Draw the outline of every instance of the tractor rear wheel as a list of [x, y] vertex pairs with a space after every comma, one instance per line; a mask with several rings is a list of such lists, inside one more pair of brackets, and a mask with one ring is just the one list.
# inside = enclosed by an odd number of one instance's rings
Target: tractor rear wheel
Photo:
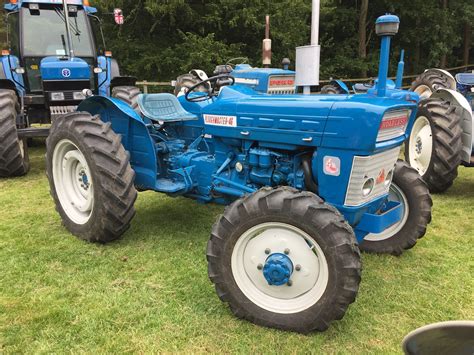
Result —
[[447, 89], [452, 89], [450, 85], [450, 78], [445, 74], [439, 71], [429, 70], [417, 77], [415, 81], [412, 84], [410, 91], [414, 91], [420, 95], [421, 99], [428, 99], [436, 90], [444, 88]]
[[333, 84], [329, 84], [324, 86], [323, 86], [321, 90], [321, 94], [331, 95], [334, 94], [334, 95], [345, 94], [345, 92], [338, 86]]
[[431, 214], [432, 202], [429, 191], [425, 183], [415, 169], [411, 168], [406, 162], [398, 161], [396, 165], [392, 184], [390, 188], [390, 200], [398, 202], [402, 204], [402, 218], [399, 222], [378, 234], [368, 234], [360, 244], [360, 250], [371, 253], [385, 253], [395, 255], [401, 255], [404, 251], [412, 248], [417, 242], [421, 238], [425, 235], [427, 226], [431, 221]]
[[47, 142], [47, 174], [50, 186], [50, 192], [55, 202], [58, 211], [66, 228], [73, 234], [82, 239], [91, 242], [109, 242], [119, 238], [128, 228], [135, 213], [134, 205], [137, 195], [134, 185], [135, 174], [129, 163], [130, 156], [121, 143], [121, 136], [116, 134], [112, 129], [110, 123], [105, 123], [97, 116], [93, 116], [85, 112], [75, 112], [64, 116], [64, 119], [54, 121]]
[[323, 331], [327, 329], [331, 321], [342, 319], [349, 305], [355, 301], [361, 277], [361, 265], [360, 254], [353, 231], [338, 211], [325, 203], [313, 193], [283, 187], [278, 189], [265, 188], [238, 200], [226, 208], [213, 227], [207, 249], [208, 272], [220, 299], [228, 304], [235, 316], [246, 319], [258, 325], [305, 333], [315, 330]]
[[140, 113], [140, 110], [138, 106], [138, 97], [141, 93], [140, 89], [138, 87], [132, 86], [117, 86], [112, 89], [112, 97], [122, 100], [124, 102], [134, 109], [136, 112]]
[[457, 169], [461, 162], [462, 142], [462, 136], [461, 117], [456, 111], [456, 107], [441, 99], [428, 99], [420, 102], [417, 115], [409, 138], [406, 143], [405, 152], [406, 161], [417, 170], [427, 184], [431, 192], [444, 192], [452, 185], [458, 174]]
[[29, 170], [29, 165], [28, 148], [26, 140], [22, 140], [18, 138], [16, 123], [16, 119], [20, 108], [18, 102], [15, 92], [11, 90], [0, 90], [0, 177], [12, 177], [25, 175]]

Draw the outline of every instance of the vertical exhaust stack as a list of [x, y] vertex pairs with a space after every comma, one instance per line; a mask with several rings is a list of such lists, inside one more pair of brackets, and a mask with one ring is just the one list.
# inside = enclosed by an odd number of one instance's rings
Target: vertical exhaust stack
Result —
[[296, 48], [296, 87], [303, 87], [303, 93], [308, 96], [311, 92], [311, 86], [319, 86], [320, 62], [319, 28], [320, 16], [320, 0], [312, 0], [312, 11], [311, 34], [311, 45]]
[[265, 38], [263, 41], [262, 60], [264, 68], [268, 68], [271, 66], [272, 52], [272, 42], [270, 38], [270, 16], [268, 15], [267, 14], [266, 19]]
[[400, 21], [398, 17], [390, 14], [385, 15], [380, 17], [376, 20], [376, 34], [382, 38], [381, 43], [381, 48], [379, 70], [378, 82], [377, 87], [377, 96], [382, 97], [386, 95], [386, 91], [388, 74], [389, 68], [390, 52], [391, 38], [397, 34], [399, 29]]

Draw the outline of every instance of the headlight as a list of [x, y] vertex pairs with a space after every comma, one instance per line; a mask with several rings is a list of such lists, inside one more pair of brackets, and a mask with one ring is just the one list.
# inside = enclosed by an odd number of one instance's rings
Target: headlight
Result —
[[51, 100], [52, 101], [63, 101], [65, 100], [65, 96], [63, 92], [53, 92], [50, 94]]
[[79, 92], [74, 92], [73, 95], [73, 99], [76, 100], [83, 100], [87, 97], [83, 94], [85, 93]]
[[372, 192], [374, 188], [375, 184], [375, 180], [372, 178], [370, 178], [366, 180], [362, 188], [362, 195], [365, 197], [369, 196]]

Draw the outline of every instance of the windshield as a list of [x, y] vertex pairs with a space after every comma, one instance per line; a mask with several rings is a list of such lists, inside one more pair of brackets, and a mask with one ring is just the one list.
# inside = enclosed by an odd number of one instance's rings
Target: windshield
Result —
[[[31, 11], [26, 8], [22, 8], [23, 48], [23, 56], [30, 56], [41, 57], [50, 56], [63, 56], [68, 54], [67, 41], [66, 26], [62, 7], [56, 6], [52, 7], [50, 6], [46, 7], [42, 6], [39, 11]], [[87, 16], [84, 10], [79, 9], [76, 13], [70, 12], [69, 17], [73, 47], [76, 56], [83, 57], [94, 57], [94, 51], [87, 21]]]

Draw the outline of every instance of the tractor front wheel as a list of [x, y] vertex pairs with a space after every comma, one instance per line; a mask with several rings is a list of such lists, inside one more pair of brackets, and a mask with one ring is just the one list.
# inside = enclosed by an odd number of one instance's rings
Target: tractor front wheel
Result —
[[55, 202], [58, 211], [66, 228], [77, 237], [90, 242], [109, 242], [118, 238], [128, 229], [135, 213], [134, 205], [137, 195], [134, 185], [134, 178], [135, 174], [129, 163], [129, 155], [121, 143], [121, 137], [111, 129], [111, 125], [100, 120], [99, 116], [92, 116], [88, 113], [82, 112], [75, 112], [53, 122], [47, 142], [47, 173], [50, 186], [50, 192]]
[[235, 316], [246, 319], [258, 325], [305, 333], [315, 330], [323, 331], [327, 329], [331, 321], [342, 319], [349, 305], [355, 300], [361, 278], [361, 263], [359, 250], [353, 231], [338, 211], [310, 192], [302, 192], [286, 187], [275, 189], [265, 188], [238, 200], [228, 207], [213, 227], [207, 249], [208, 271], [220, 299], [228, 304]]
[[29, 166], [28, 147], [26, 141], [18, 138], [16, 120], [19, 109], [18, 99], [14, 91], [10, 90], [0, 90], [0, 177], [12, 177], [25, 175], [29, 170]]
[[408, 164], [402, 161], [398, 161], [396, 165], [392, 184], [390, 188], [389, 200], [401, 203], [402, 207], [402, 218], [399, 222], [378, 234], [368, 234], [360, 244], [360, 250], [371, 253], [385, 253], [395, 255], [401, 255], [404, 251], [412, 248], [417, 242], [421, 238], [425, 235], [427, 227], [431, 220], [431, 216], [432, 200], [428, 189], [425, 183], [415, 169], [411, 168]]

